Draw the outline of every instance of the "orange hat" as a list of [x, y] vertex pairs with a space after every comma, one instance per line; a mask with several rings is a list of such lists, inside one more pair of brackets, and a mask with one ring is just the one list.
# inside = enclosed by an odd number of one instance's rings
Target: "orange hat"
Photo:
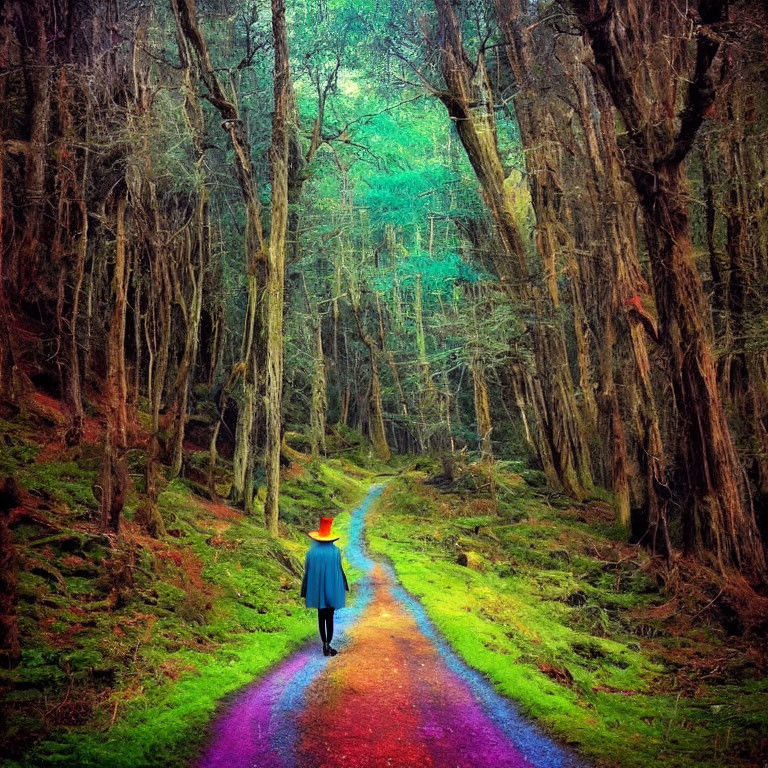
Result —
[[310, 537], [317, 541], [323, 541], [327, 542], [331, 541], [335, 541], [340, 537], [332, 535], [331, 530], [333, 518], [327, 517], [322, 517], [320, 523], [320, 527], [318, 531], [313, 531], [308, 534]]

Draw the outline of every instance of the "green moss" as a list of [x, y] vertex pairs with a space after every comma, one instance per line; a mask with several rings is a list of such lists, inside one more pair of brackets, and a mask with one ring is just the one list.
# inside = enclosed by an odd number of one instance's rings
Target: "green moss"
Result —
[[[132, 768], [136, 766], [164, 766], [182, 763], [194, 755], [220, 699], [256, 678], [308, 636], [310, 628], [298, 617], [280, 633], [255, 633], [230, 644], [225, 652], [221, 649], [213, 653], [190, 651], [181, 652], [165, 657], [164, 664], [183, 670], [181, 679], [169, 686], [162, 678], [156, 681], [148, 680], [140, 697], [125, 702], [122, 715], [111, 728], [101, 733], [94, 729], [61, 731], [27, 755], [20, 765], [36, 765], [97, 767]], [[104, 725], [110, 723], [105, 714]]]
[[[341, 458], [293, 466], [280, 496], [285, 537], [277, 540], [267, 535], [261, 514], [248, 515], [206, 504], [182, 478], [166, 483], [157, 503], [170, 535], [152, 545], [128, 535], [117, 549], [79, 520], [93, 517], [96, 503], [91, 490], [97, 468], [92, 461], [27, 464], [18, 474], [28, 490], [49, 502], [62, 530], [52, 534], [37, 525], [20, 526], [14, 531], [26, 568], [18, 574], [19, 622], [25, 654], [17, 667], [0, 671], [0, 687], [13, 691], [4, 732], [18, 766], [164, 766], [183, 763], [196, 753], [220, 699], [255, 678], [316, 632], [315, 619], [298, 598], [307, 530], [317, 525], [319, 514], [334, 514], [338, 532], [344, 536], [351, 508], [362, 499], [375, 473]], [[87, 704], [83, 724], [46, 722], [29, 714], [69, 695]], [[134, 490], [128, 500], [130, 506], [142, 501]], [[136, 455], [135, 467], [143, 466], [143, 457]]]
[[281, 518], [284, 522], [303, 528], [316, 525], [321, 515], [335, 516], [347, 506], [361, 500], [367, 487], [374, 476], [373, 472], [337, 459], [309, 462], [301, 473], [289, 479], [282, 485], [280, 502]]
[[6, 421], [0, 420], [0, 475], [10, 475], [16, 473], [19, 468], [27, 466], [34, 461], [39, 451], [39, 447], [24, 438], [19, 427]]
[[93, 493], [93, 489], [98, 469], [98, 460], [84, 464], [73, 461], [61, 462], [56, 461], [33, 463], [18, 472], [18, 478], [25, 488], [37, 496], [66, 506], [75, 513], [88, 514], [97, 508], [97, 501]]
[[[500, 517], [467, 514], [474, 505], [483, 508], [483, 499], [434, 492], [413, 477], [394, 481], [387, 490], [372, 525], [369, 542], [374, 553], [390, 558], [403, 585], [419, 599], [434, 622], [463, 659], [489, 677], [500, 692], [516, 701], [525, 714], [532, 717], [561, 739], [575, 745], [599, 766], [738, 766], [740, 755], [747, 755], [768, 732], [768, 684], [765, 680], [734, 688], [747, 703], [734, 710], [734, 689], [701, 683], [697, 697], [677, 696], [670, 685], [671, 672], [662, 664], [659, 648], [633, 634], [633, 621], [622, 612], [628, 608], [652, 605], [662, 599], [647, 576], [635, 566], [611, 568], [588, 554], [609, 541], [609, 525], [587, 525], [538, 501], [529, 489], [508, 480], [510, 489]], [[456, 563], [458, 552], [469, 550], [493, 566], [482, 570], [469, 569]], [[712, 707], [730, 707], [729, 717], [715, 716]], [[728, 743], [730, 758], [723, 759], [722, 746]], [[509, 524], [516, 516], [524, 522]]]

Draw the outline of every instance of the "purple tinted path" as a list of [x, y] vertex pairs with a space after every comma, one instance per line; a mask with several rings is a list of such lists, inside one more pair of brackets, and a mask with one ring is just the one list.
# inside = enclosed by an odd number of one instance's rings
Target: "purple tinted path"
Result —
[[585, 768], [582, 762], [519, 715], [511, 701], [499, 695], [484, 677], [460, 660], [430, 622], [421, 605], [398, 584], [392, 570], [369, 559], [362, 548], [365, 514], [382, 489], [374, 488], [353, 515], [346, 558], [366, 575], [356, 583], [354, 605], [338, 613], [337, 632], [338, 657], [323, 658], [317, 643], [303, 647], [234, 697], [213, 722], [209, 743], [195, 768]]

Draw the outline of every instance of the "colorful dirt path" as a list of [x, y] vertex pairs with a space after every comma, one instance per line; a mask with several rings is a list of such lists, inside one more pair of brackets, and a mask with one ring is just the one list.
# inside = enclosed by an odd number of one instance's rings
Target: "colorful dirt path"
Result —
[[391, 569], [368, 559], [363, 550], [363, 530], [366, 513], [381, 491], [381, 486], [373, 489], [353, 515], [346, 555], [349, 562], [367, 574], [356, 584], [354, 605], [338, 612], [334, 644], [341, 652], [331, 660], [322, 656], [318, 642], [301, 649], [233, 699], [212, 726], [211, 741], [196, 768], [583, 768], [583, 764], [520, 717], [510, 702], [497, 694], [487, 681], [458, 658], [431, 625], [422, 607], [398, 585]]

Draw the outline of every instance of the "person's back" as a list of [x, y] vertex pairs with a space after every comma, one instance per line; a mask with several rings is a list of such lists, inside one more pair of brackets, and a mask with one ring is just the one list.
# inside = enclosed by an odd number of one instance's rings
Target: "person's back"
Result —
[[332, 518], [322, 518], [320, 529], [309, 534], [315, 543], [308, 551], [305, 560], [305, 568], [301, 591], [307, 607], [318, 609], [319, 632], [323, 645], [323, 655], [336, 655], [336, 651], [330, 645], [333, 635], [333, 615], [335, 609], [345, 607], [345, 594], [349, 589], [346, 577], [342, 567], [341, 552], [333, 543], [338, 539], [331, 534]]
[[307, 552], [305, 563], [304, 583], [301, 596], [305, 597], [307, 607], [320, 609], [327, 608], [341, 608], [345, 606], [345, 579], [341, 564], [341, 552], [333, 542], [322, 542], [316, 541]]

